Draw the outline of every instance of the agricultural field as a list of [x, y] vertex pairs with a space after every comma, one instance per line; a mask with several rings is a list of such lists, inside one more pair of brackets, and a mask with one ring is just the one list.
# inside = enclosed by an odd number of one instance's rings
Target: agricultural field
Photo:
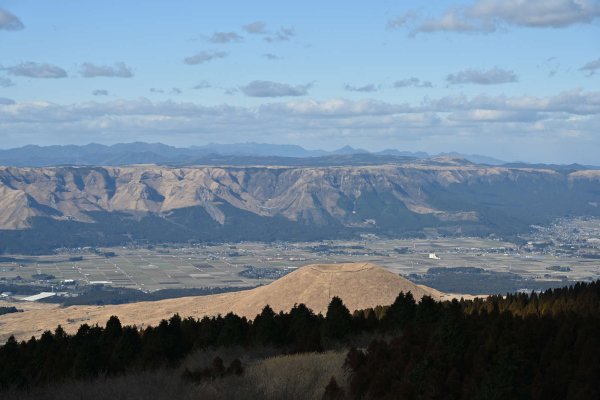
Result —
[[546, 250], [540, 251], [502, 241], [473, 238], [440, 238], [424, 240], [386, 240], [367, 236], [361, 240], [287, 243], [265, 243], [253, 242], [213, 245], [178, 245], [149, 248], [136, 246], [101, 249], [69, 249], [50, 256], [5, 256], [0, 259], [0, 282], [72, 285], [100, 285], [129, 288], [149, 292], [164, 289], [180, 289], [214, 287], [246, 287], [265, 284], [300, 266], [314, 263], [373, 262], [405, 276], [425, 275], [430, 269], [465, 267], [479, 268], [496, 273], [510, 273], [525, 279], [543, 282], [560, 282], [598, 279], [600, 275], [600, 260], [565, 254], [555, 254]]

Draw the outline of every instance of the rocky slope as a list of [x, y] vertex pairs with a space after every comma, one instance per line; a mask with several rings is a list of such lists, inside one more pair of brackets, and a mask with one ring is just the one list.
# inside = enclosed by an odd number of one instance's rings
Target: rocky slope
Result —
[[93, 224], [115, 215], [129, 223], [128, 231], [114, 234], [137, 238], [137, 222], [144, 221], [149, 230], [158, 229], [162, 234], [192, 239], [211, 239], [209, 233], [198, 234], [199, 230], [219, 231], [229, 227], [238, 230], [251, 230], [262, 223], [267, 236], [275, 236], [279, 225], [285, 230], [319, 226], [332, 228], [328, 233], [354, 229], [377, 232], [408, 232], [430, 227], [475, 227], [491, 231], [523, 216], [525, 225], [556, 216], [598, 214], [600, 201], [600, 171], [588, 170], [574, 171], [480, 166], [452, 159], [417, 163], [340, 167], [190, 167], [180, 168], [146, 165], [123, 167], [106, 167], [0, 168], [0, 228], [5, 232], [51, 225], [54, 230], [74, 231], [106, 229]]

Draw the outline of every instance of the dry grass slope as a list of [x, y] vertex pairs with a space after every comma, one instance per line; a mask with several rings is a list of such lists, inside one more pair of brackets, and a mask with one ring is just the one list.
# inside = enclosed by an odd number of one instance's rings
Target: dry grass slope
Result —
[[342, 351], [336, 352], [331, 351], [324, 353], [310, 353], [295, 355], [278, 356], [261, 360], [250, 365], [241, 377], [234, 376], [200, 385], [197, 390], [199, 398], [215, 400], [259, 399], [318, 400], [322, 398], [326, 386], [332, 376], [342, 385], [346, 384], [347, 378], [343, 368], [346, 352]]
[[415, 284], [400, 276], [374, 264], [366, 263], [349, 263], [347, 264], [321, 264], [305, 266], [268, 285], [250, 290], [239, 292], [197, 297], [188, 297], [151, 302], [142, 302], [122, 305], [102, 306], [73, 306], [65, 308], [41, 304], [36, 308], [32, 306], [24, 312], [4, 315], [0, 323], [0, 340], [5, 341], [11, 334], [20, 339], [27, 339], [32, 336], [39, 336], [46, 330], [53, 330], [59, 323], [67, 332], [74, 333], [82, 323], [104, 325], [111, 315], [117, 315], [124, 324], [141, 326], [154, 325], [176, 313], [184, 317], [191, 316], [197, 318], [231, 312], [253, 319], [268, 303], [276, 312], [289, 310], [296, 304], [303, 303], [317, 313], [325, 313], [332, 296], [339, 296], [351, 311], [359, 309], [391, 304], [400, 291], [411, 292], [418, 301], [422, 296], [427, 295], [439, 300], [451, 297], [434, 289]]
[[[244, 356], [248, 350], [238, 350], [237, 357], [241, 356], [245, 371], [242, 376], [230, 376], [198, 384], [182, 379], [182, 371], [185, 365], [180, 368], [133, 372], [126, 375], [114, 377], [102, 377], [91, 380], [73, 381], [48, 387], [35, 388], [30, 391], [15, 391], [2, 394], [4, 400], [30, 400], [34, 399], [59, 400], [74, 400], [78, 399], [101, 400], [125, 399], [132, 400], [152, 399], [159, 400], [166, 399], [241, 400], [246, 399], [285, 400], [317, 400], [322, 398], [326, 386], [333, 375], [340, 386], [346, 386], [347, 378], [343, 366], [347, 351], [331, 351], [323, 353], [312, 353], [245, 360]], [[190, 364], [194, 358], [202, 358], [200, 366], [208, 366], [215, 356], [223, 357], [228, 365], [233, 358], [220, 353], [208, 354], [199, 352], [191, 355], [185, 364]]]

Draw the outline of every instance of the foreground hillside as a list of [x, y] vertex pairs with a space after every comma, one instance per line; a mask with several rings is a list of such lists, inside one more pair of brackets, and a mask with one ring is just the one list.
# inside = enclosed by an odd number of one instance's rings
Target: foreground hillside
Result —
[[119, 245], [134, 240], [152, 242], [263, 240], [297, 240], [342, 237], [365, 233], [396, 235], [418, 235], [425, 229], [434, 229], [443, 234], [488, 234], [511, 235], [560, 216], [585, 215], [600, 215], [600, 171], [588, 170], [514, 168], [482, 166], [455, 159], [440, 159], [401, 164], [329, 167], [193, 167], [179, 168], [144, 165], [125, 167], [0, 168], [0, 251], [20, 253], [48, 252], [58, 247]]
[[122, 325], [118, 318], [112, 316], [103, 327], [83, 324], [74, 335], [67, 334], [61, 327], [20, 343], [11, 337], [0, 349], [0, 395], [4, 399], [146, 399], [256, 399], [540, 399], [596, 399], [600, 396], [600, 281], [536, 294], [512, 294], [481, 299], [438, 302], [425, 295], [418, 303], [411, 294], [400, 293], [390, 306], [370, 308], [351, 314], [338, 297], [332, 298], [325, 315], [316, 315], [302, 303], [287, 312], [276, 313], [268, 306], [251, 320], [232, 314], [198, 320], [177, 315], [145, 329]]
[[450, 298], [450, 296], [428, 287], [417, 285], [381, 267], [367, 263], [351, 264], [309, 265], [299, 269], [268, 285], [245, 291], [215, 295], [179, 298], [159, 301], [107, 306], [73, 306], [64, 308], [45, 304], [40, 304], [38, 309], [28, 309], [23, 312], [4, 315], [0, 324], [0, 340], [6, 340], [11, 334], [21, 340], [40, 335], [45, 331], [53, 329], [60, 324], [66, 332], [73, 333], [84, 323], [89, 325], [102, 324], [112, 315], [116, 315], [124, 323], [142, 327], [157, 324], [162, 320], [176, 314], [198, 318], [205, 316], [224, 315], [230, 312], [252, 319], [268, 304], [275, 312], [288, 312], [296, 304], [304, 304], [316, 313], [325, 314], [332, 297], [336, 296], [342, 299], [351, 311], [391, 304], [400, 292], [411, 292], [417, 300], [426, 295], [438, 300]]

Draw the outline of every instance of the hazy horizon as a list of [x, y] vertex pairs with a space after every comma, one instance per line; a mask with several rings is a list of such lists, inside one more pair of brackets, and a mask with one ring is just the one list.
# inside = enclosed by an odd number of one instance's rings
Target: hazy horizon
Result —
[[503, 160], [481, 153], [463, 153], [451, 149], [437, 153], [433, 153], [422, 150], [415, 150], [389, 147], [373, 148], [369, 148], [355, 147], [348, 144], [342, 144], [326, 148], [305, 146], [293, 143], [277, 143], [255, 142], [250, 141], [246, 142], [225, 143], [221, 142], [213, 142], [200, 144], [184, 145], [172, 145], [161, 142], [150, 142], [136, 141], [134, 142], [121, 142], [107, 143], [91, 142], [80, 144], [66, 143], [68, 144], [55, 144], [43, 145], [32, 143], [14, 147], [4, 147], [0, 145], [0, 151], [8, 151], [21, 149], [30, 146], [37, 146], [42, 148], [56, 146], [75, 146], [82, 147], [96, 145], [111, 147], [111, 146], [140, 144], [153, 145], [164, 145], [176, 148], [183, 149], [201, 148], [205, 146], [242, 146], [246, 145], [267, 146], [298, 146], [302, 149], [308, 152], [318, 152], [333, 153], [350, 147], [354, 150], [360, 151], [364, 150], [370, 153], [374, 153], [397, 150], [396, 151], [416, 154], [423, 153], [433, 156], [440, 154], [455, 154], [479, 156], [509, 163], [517, 162], [534, 163], [528, 160]]
[[29, 144], [52, 145], [103, 143], [158, 142], [179, 147], [217, 143], [243, 143], [296, 144], [308, 149], [334, 150], [347, 145], [372, 151], [391, 148], [410, 152], [479, 154], [509, 161], [597, 165], [600, 121], [600, 2], [596, 0], [521, 1], [511, 0], [446, 1], [433, 3], [388, 1], [375, 4], [339, 2], [294, 4], [266, 1], [243, 4], [236, 2], [175, 4], [156, 0], [139, 5], [112, 1], [48, 2], [27, 0], [2, 2], [0, 12], [0, 149], [14, 148]]

